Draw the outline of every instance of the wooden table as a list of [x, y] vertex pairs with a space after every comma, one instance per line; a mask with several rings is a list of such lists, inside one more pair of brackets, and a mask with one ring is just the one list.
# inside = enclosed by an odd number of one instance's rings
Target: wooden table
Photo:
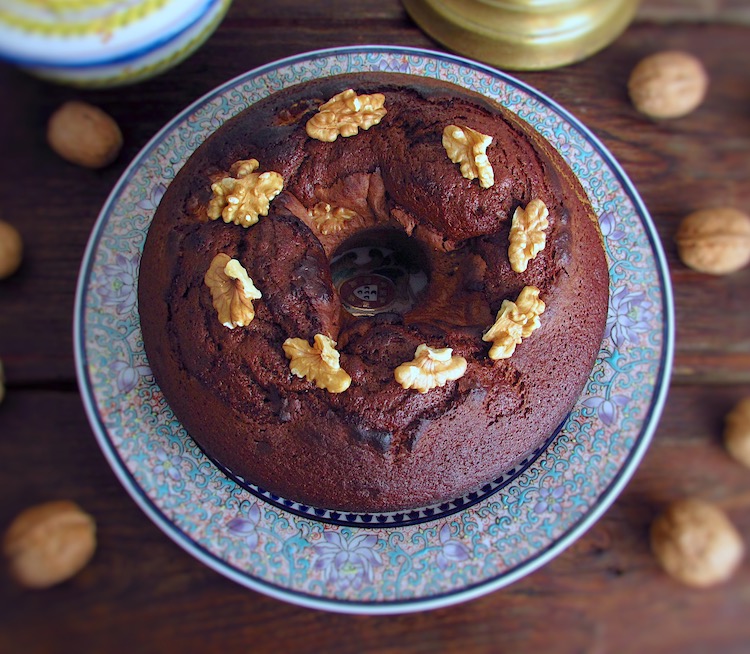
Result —
[[[672, 237], [681, 218], [690, 211], [714, 205], [750, 206], [750, 68], [747, 53], [750, 13], [744, 1], [646, 0], [635, 23], [608, 49], [579, 64], [559, 70], [516, 75], [561, 103], [590, 127], [613, 152], [641, 192], [662, 237], [674, 284], [677, 324], [675, 368], [666, 409], [646, 458], [620, 498], [588, 533], [555, 560], [511, 587], [452, 608], [395, 617], [351, 617], [299, 608], [247, 590], [203, 566], [161, 533], [127, 496], [102, 456], [85, 416], [75, 379], [71, 327], [76, 279], [87, 239], [103, 202], [129, 161], [165, 122], [204, 92], [247, 70], [285, 56], [325, 46], [373, 43], [440, 48], [412, 23], [397, 0], [235, 2], [221, 27], [199, 52], [167, 74], [132, 87], [85, 92], [40, 82], [6, 65], [0, 66], [0, 153], [0, 215], [18, 227], [27, 245], [23, 268], [0, 286], [0, 355], [7, 373], [7, 396], [0, 408], [0, 525], [5, 526], [23, 507], [49, 499], [70, 498], [84, 506], [98, 521], [99, 547], [93, 562], [74, 579], [48, 591], [25, 591], [0, 574], [0, 652], [230, 651], [361, 652], [444, 651], [483, 652], [750, 652], [750, 561], [727, 585], [703, 591], [685, 589], [661, 572], [648, 550], [647, 529], [656, 512], [668, 501], [693, 494], [721, 504], [750, 542], [750, 472], [729, 458], [720, 441], [723, 416], [736, 400], [750, 393], [750, 269], [718, 279], [688, 271], [678, 260]], [[705, 104], [687, 118], [656, 124], [638, 116], [627, 100], [626, 83], [629, 71], [641, 57], [662, 48], [684, 48], [701, 57], [711, 75], [711, 89]], [[47, 148], [44, 135], [47, 117], [64, 99], [81, 98], [102, 106], [121, 123], [126, 144], [118, 162], [102, 172], [85, 171], [61, 160]]]

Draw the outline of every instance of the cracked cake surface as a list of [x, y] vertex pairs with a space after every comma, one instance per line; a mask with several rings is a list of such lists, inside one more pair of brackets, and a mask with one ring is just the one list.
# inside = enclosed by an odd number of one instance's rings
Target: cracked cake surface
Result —
[[[460, 496], [506, 472], [551, 436], [580, 394], [599, 350], [607, 313], [608, 273], [596, 217], [577, 179], [559, 155], [534, 129], [489, 99], [444, 82], [390, 73], [360, 73], [323, 78], [274, 93], [222, 125], [189, 159], [168, 188], [149, 230], [139, 273], [139, 312], [147, 356], [157, 381], [176, 416], [206, 453], [238, 476], [280, 496], [314, 506], [352, 511], [382, 511], [420, 506]], [[407, 303], [358, 313], [342, 295], [342, 252], [354, 261], [388, 252], [392, 271], [424, 280]], [[236, 163], [254, 159], [259, 165], [249, 176], [272, 172], [284, 179], [262, 215], [248, 227], [207, 217], [213, 185], [230, 176]], [[230, 329], [220, 322], [204, 277], [218, 253], [239, 262], [262, 297], [252, 300], [254, 315], [249, 323]], [[311, 138], [304, 127], [323, 104], [349, 88], [361, 94], [385, 96], [379, 122], [329, 142]], [[292, 371], [283, 343], [293, 337], [313, 345], [317, 334], [330, 339], [337, 363], [351, 380], [343, 391], [331, 391]], [[483, 188], [479, 178], [467, 179], [445, 151], [442, 132], [450, 125], [466, 126], [492, 140], [482, 146], [492, 168], [493, 184]], [[425, 391], [400, 385], [393, 371], [412, 360], [422, 344], [466, 362]], [[530, 237], [537, 243], [522, 272], [515, 271], [508, 256], [513, 215], [535, 201], [543, 203], [548, 214]], [[505, 304], [515, 348], [506, 359], [489, 358], [492, 343], [483, 339]], [[513, 306], [526, 287], [537, 289], [543, 310], [528, 316]], [[386, 276], [385, 263], [368, 277], [370, 293]]]

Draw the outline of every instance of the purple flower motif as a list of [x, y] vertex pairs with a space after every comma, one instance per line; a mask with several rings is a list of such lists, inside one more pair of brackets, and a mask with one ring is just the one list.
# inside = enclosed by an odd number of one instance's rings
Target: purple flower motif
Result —
[[110, 369], [116, 376], [116, 383], [120, 393], [125, 394], [134, 389], [142, 376], [151, 374], [151, 369], [145, 365], [138, 365], [134, 366], [127, 362], [121, 360], [117, 360], [110, 364]]
[[562, 511], [562, 506], [559, 500], [563, 495], [565, 490], [563, 486], [559, 486], [553, 489], [543, 488], [540, 492], [541, 499], [534, 507], [534, 512], [538, 514], [544, 513], [546, 511], [551, 511], [559, 515]]
[[617, 226], [615, 214], [611, 212], [606, 212], [601, 215], [599, 220], [601, 232], [608, 240], [617, 241], [621, 239], [625, 236], [625, 231], [622, 230]]
[[163, 474], [169, 477], [174, 481], [179, 481], [181, 478], [180, 466], [182, 462], [182, 457], [175, 455], [170, 456], [161, 446], [156, 451], [156, 456], [160, 463], [154, 467], [154, 472], [158, 474]]
[[135, 305], [136, 297], [135, 282], [139, 264], [140, 254], [136, 254], [129, 258], [122, 254], [117, 254], [114, 264], [103, 265], [104, 280], [97, 290], [102, 299], [102, 305], [107, 306], [115, 306], [119, 314], [125, 314]]
[[379, 63], [378, 68], [381, 71], [396, 72], [407, 73], [409, 68], [407, 57], [403, 57], [399, 60], [390, 63], [384, 60]]
[[465, 545], [456, 539], [452, 538], [450, 526], [446, 523], [440, 530], [439, 537], [442, 547], [441, 551], [437, 554], [437, 564], [443, 572], [447, 567], [453, 563], [464, 561], [469, 558], [469, 552]]
[[617, 417], [618, 409], [627, 405], [629, 398], [623, 395], [614, 395], [609, 399], [602, 397], [593, 397], [586, 399], [583, 403], [584, 406], [595, 410], [599, 418], [604, 424], [609, 426], [615, 423]]
[[149, 196], [137, 203], [138, 207], [146, 211], [151, 211], [157, 208], [166, 190], [166, 186], [162, 183], [160, 183], [153, 187]]
[[372, 584], [374, 577], [374, 568], [382, 565], [381, 556], [373, 549], [377, 544], [377, 537], [372, 534], [360, 534], [352, 537], [348, 537], [336, 531], [324, 531], [323, 537], [325, 541], [314, 546], [317, 558], [314, 564], [315, 569], [323, 570], [326, 582], [336, 584], [342, 590], [351, 587], [358, 591], [364, 581]]
[[567, 139], [562, 134], [559, 138], [557, 146], [561, 154], [566, 155], [571, 150], [571, 146]]
[[625, 286], [617, 288], [612, 294], [609, 307], [606, 325], [606, 336], [611, 337], [616, 347], [620, 348], [627, 341], [636, 341], [639, 335], [650, 331], [650, 321], [653, 317], [652, 304], [648, 299], [645, 292], [629, 291]]
[[255, 549], [258, 543], [258, 535], [257, 528], [260, 518], [260, 511], [257, 503], [254, 503], [247, 512], [247, 518], [239, 517], [233, 518], [227, 525], [228, 530], [234, 535], [244, 538], [247, 544], [250, 549]]

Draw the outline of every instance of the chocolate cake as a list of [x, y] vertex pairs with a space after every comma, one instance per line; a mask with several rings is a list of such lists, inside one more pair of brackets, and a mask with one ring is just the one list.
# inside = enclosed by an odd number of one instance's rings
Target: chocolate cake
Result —
[[139, 273], [139, 308], [146, 354], [157, 381], [176, 416], [206, 453], [235, 475], [283, 497], [316, 507], [371, 512], [422, 506], [477, 490], [546, 442], [570, 410], [589, 375], [600, 346], [607, 314], [608, 274], [597, 219], [577, 179], [555, 150], [531, 126], [489, 99], [444, 82], [390, 73], [363, 73], [329, 77], [278, 91], [228, 121], [200, 146], [175, 177], [158, 208], [145, 245]]

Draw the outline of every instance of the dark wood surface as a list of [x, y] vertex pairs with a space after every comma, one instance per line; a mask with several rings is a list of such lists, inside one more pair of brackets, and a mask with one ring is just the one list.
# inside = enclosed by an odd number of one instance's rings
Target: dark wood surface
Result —
[[[389, 617], [350, 617], [300, 608], [255, 593], [227, 580], [190, 557], [150, 522], [124, 491], [99, 450], [85, 416], [75, 380], [71, 323], [76, 281], [86, 242], [103, 202], [127, 164], [162, 125], [200, 95], [236, 75], [277, 58], [325, 46], [373, 43], [441, 48], [413, 25], [397, 0], [320, 2], [236, 0], [221, 28], [193, 57], [160, 77], [130, 87], [86, 92], [44, 83], [3, 64], [0, 69], [0, 217], [19, 227], [27, 248], [22, 270], [0, 284], [0, 356], [6, 368], [7, 396], [0, 408], [0, 529], [29, 504], [57, 498], [75, 499], [97, 518], [100, 545], [91, 564], [74, 579], [48, 591], [24, 591], [0, 571], [0, 652], [240, 651], [261, 652], [746, 652], [750, 650], [750, 559], [728, 584], [704, 591], [688, 590], [661, 572], [648, 550], [647, 531], [652, 518], [668, 501], [692, 494], [721, 504], [750, 542], [750, 472], [729, 458], [721, 444], [722, 418], [736, 400], [750, 393], [750, 268], [722, 279], [688, 271], [678, 260], [672, 239], [680, 219], [689, 211], [714, 205], [750, 206], [750, 71], [747, 54], [750, 14], [744, 1], [646, 0], [632, 26], [609, 48], [583, 62], [559, 70], [516, 74], [568, 108], [600, 137], [627, 171], [650, 209], [665, 247], [674, 286], [677, 323], [675, 368], [665, 412], [646, 457], [622, 495], [592, 529], [552, 562], [510, 587], [464, 604], [426, 613]], [[629, 104], [625, 89], [629, 71], [642, 56], [663, 48], [685, 48], [702, 58], [712, 78], [706, 103], [687, 118], [657, 124], [640, 117]], [[117, 163], [100, 172], [80, 169], [59, 159], [45, 144], [46, 118], [63, 100], [85, 99], [106, 109], [122, 126], [126, 143]]]

